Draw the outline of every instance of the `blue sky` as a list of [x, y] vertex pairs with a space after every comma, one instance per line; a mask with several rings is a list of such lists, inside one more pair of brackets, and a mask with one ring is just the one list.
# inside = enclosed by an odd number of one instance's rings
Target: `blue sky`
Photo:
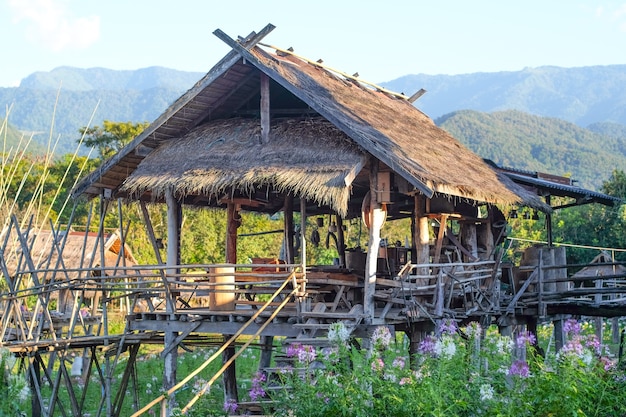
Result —
[[319, 0], [312, 2], [277, 0], [254, 1], [250, 0], [218, 1], [204, 0], [0, 0], [0, 87], [16, 86], [22, 78], [36, 71], [48, 71], [58, 66], [101, 67], [116, 69], [136, 69], [157, 65], [181, 70], [206, 72], [228, 51], [228, 47], [211, 33], [218, 27], [232, 37], [259, 30], [270, 22], [277, 27], [264, 41], [282, 48], [293, 47], [298, 54], [313, 59], [322, 58], [329, 67], [349, 73], [358, 72], [364, 80], [377, 83], [391, 80], [406, 74], [458, 74], [478, 72], [516, 71], [528, 67], [551, 65], [566, 67], [618, 64], [626, 64], [626, 1], [564, 0], [439, 0], [385, 1]]

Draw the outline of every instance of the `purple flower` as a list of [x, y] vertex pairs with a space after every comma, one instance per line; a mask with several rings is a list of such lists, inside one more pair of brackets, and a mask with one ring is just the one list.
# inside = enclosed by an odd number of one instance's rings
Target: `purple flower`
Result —
[[304, 363], [308, 363], [312, 362], [316, 359], [317, 355], [314, 347], [309, 345], [293, 344], [287, 347], [286, 355], [289, 357], [297, 357], [298, 361]]
[[396, 368], [403, 369], [405, 366], [405, 359], [402, 357], [398, 357], [396, 358], [395, 358], [392, 364], [392, 366]]
[[526, 361], [522, 360], [517, 360], [512, 363], [512, 364], [509, 370], [509, 375], [516, 375], [525, 378], [530, 376], [530, 372], [528, 363]]
[[324, 403], [327, 404], [329, 403], [330, 399], [328, 396], [324, 396], [324, 394], [320, 392], [317, 392], [316, 396], [318, 397], [316, 398], [323, 398]]
[[294, 343], [296, 344], [290, 344], [287, 348], [286, 353], [287, 357], [294, 357], [298, 356], [299, 351], [302, 349], [302, 345], [298, 343]]
[[566, 355], [570, 354], [575, 356], [582, 357], [584, 349], [578, 337], [577, 337], [567, 342], [558, 353], [562, 355]]
[[252, 380], [252, 386], [249, 392], [250, 400], [255, 401], [260, 398], [265, 397], [266, 393], [263, 388], [261, 384], [266, 381], [266, 375], [261, 372], [257, 372]]
[[600, 358], [600, 361], [603, 366], [603, 369], [608, 372], [609, 371], [613, 370], [615, 368], [616, 364], [615, 362], [608, 358], [603, 356], [603, 357]]
[[258, 386], [254, 386], [249, 390], [249, 395], [251, 400], [254, 401], [258, 400], [260, 398], [265, 397], [266, 393], [262, 387]]
[[308, 363], [312, 362], [316, 359], [317, 355], [316, 351], [314, 347], [310, 345], [303, 345], [297, 354], [298, 360], [300, 362], [304, 363]]
[[426, 338], [421, 341], [418, 347], [418, 349], [419, 353], [423, 354], [434, 355], [437, 342], [437, 341], [434, 336], [430, 335], [429, 334]]
[[533, 345], [535, 344], [537, 340], [534, 334], [530, 332], [526, 331], [521, 333], [517, 336], [516, 343], [517, 347], [519, 348], [523, 348], [526, 344]]
[[602, 346], [600, 342], [600, 341], [596, 335], [589, 335], [584, 339], [584, 343], [585, 347], [591, 350], [597, 354], [600, 355], [602, 351]]
[[446, 319], [442, 321], [441, 322], [439, 326], [439, 334], [443, 335], [447, 334], [452, 335], [456, 334], [457, 330], [457, 326], [455, 321], [451, 319]]
[[563, 330], [566, 334], [577, 335], [581, 332], [582, 328], [581, 324], [576, 320], [574, 319], [569, 319], [564, 322], [563, 326]]
[[237, 401], [233, 399], [228, 399], [228, 400], [224, 402], [223, 408], [226, 413], [230, 414], [234, 414], [236, 411], [238, 407]]

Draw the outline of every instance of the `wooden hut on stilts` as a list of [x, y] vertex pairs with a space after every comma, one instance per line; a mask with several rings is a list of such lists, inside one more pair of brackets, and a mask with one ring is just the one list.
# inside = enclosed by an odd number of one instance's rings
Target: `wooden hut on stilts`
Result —
[[[268, 25], [259, 32], [234, 40], [219, 29], [213, 33], [232, 49], [211, 70], [130, 143], [75, 186], [73, 197], [101, 198], [101, 222], [111, 200], [138, 202], [158, 265], [149, 266], [152, 276], [144, 275], [118, 289], [143, 308], [128, 313], [126, 333], [113, 342], [118, 356], [127, 349], [129, 355], [120, 391], [131, 381], [139, 343], [163, 343], [165, 393], [136, 412], [138, 416], [160, 402], [163, 416], [171, 411], [176, 390], [200, 372], [208, 362], [222, 354], [225, 399], [239, 399], [235, 374], [236, 342], [242, 334], [262, 340], [261, 367], [269, 366], [274, 336], [286, 342], [321, 343], [330, 324], [340, 321], [366, 342], [377, 325], [408, 334], [412, 351], [440, 319], [509, 325], [521, 311], [526, 318], [552, 311], [542, 300], [532, 303], [525, 296], [523, 309], [518, 305], [538, 274], [534, 274], [512, 293], [502, 291], [501, 243], [507, 232], [507, 207], [526, 207], [549, 216], [552, 211], [547, 195], [564, 191], [494, 166], [475, 155], [414, 106], [423, 89], [410, 96], [396, 93], [294, 53], [262, 42], [275, 27]], [[181, 214], [186, 207], [223, 209], [227, 215], [224, 263], [217, 265], [181, 265]], [[237, 256], [241, 212], [282, 213], [284, 245], [281, 256], [244, 263]], [[311, 242], [308, 218], [330, 216], [329, 235], [336, 239], [338, 255], [334, 265], [310, 265], [306, 246]], [[181, 378], [176, 369], [179, 347], [202, 342], [207, 334], [220, 334], [223, 345], [201, 368]], [[167, 246], [163, 260], [146, 203], [167, 205]], [[366, 247], [347, 248], [343, 227], [350, 219], [361, 219], [368, 234]], [[381, 234], [384, 223], [407, 218], [406, 242], [388, 243]], [[113, 395], [102, 378], [109, 415], [119, 415], [124, 394]], [[208, 303], [193, 304], [191, 298], [208, 298]], [[221, 376], [220, 372], [208, 381], [208, 386]], [[29, 353], [21, 346], [15, 352]], [[77, 413], [83, 407], [75, 400]], [[196, 397], [183, 410], [192, 406]]]

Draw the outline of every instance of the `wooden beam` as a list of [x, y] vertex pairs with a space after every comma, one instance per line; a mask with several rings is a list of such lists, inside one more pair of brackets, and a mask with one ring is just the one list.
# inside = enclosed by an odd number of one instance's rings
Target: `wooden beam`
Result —
[[269, 78], [265, 73], [261, 72], [260, 75], [261, 96], [260, 103], [261, 131], [261, 140], [263, 144], [267, 144], [269, 142], [270, 122], [270, 82]]
[[410, 97], [408, 99], [409, 102], [412, 103], [414, 102], [427, 92], [426, 91], [426, 90], [422, 88], [419, 90]]

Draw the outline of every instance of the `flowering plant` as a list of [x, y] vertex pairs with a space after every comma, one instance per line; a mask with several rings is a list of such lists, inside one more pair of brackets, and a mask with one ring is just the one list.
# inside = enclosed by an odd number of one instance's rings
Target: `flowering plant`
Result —
[[[484, 331], [476, 322], [458, 330], [453, 322], [447, 321], [420, 343], [417, 355], [409, 359], [408, 344], [393, 337], [387, 328], [377, 328], [372, 335], [370, 349], [364, 349], [349, 343], [339, 325], [333, 325], [333, 347], [315, 350], [312, 346], [293, 345], [287, 350], [294, 359], [294, 366], [281, 371], [273, 380], [274, 390], [263, 386], [262, 393], [273, 400], [272, 413], [277, 416], [361, 416], [374, 415], [397, 416], [528, 416], [544, 415], [563, 416], [613, 416], [626, 414], [626, 376], [605, 353], [604, 349], [594, 337], [581, 335], [576, 321], [566, 322], [567, 343], [559, 352], [542, 356], [537, 353], [535, 335], [527, 332], [520, 333], [514, 339], [491, 331]], [[270, 382], [264, 381], [253, 387], [256, 393], [260, 392], [259, 387]]]
[[18, 374], [14, 372], [15, 358], [7, 348], [0, 348], [0, 416], [26, 416], [26, 406], [30, 396], [30, 390], [26, 380], [22, 374]]

